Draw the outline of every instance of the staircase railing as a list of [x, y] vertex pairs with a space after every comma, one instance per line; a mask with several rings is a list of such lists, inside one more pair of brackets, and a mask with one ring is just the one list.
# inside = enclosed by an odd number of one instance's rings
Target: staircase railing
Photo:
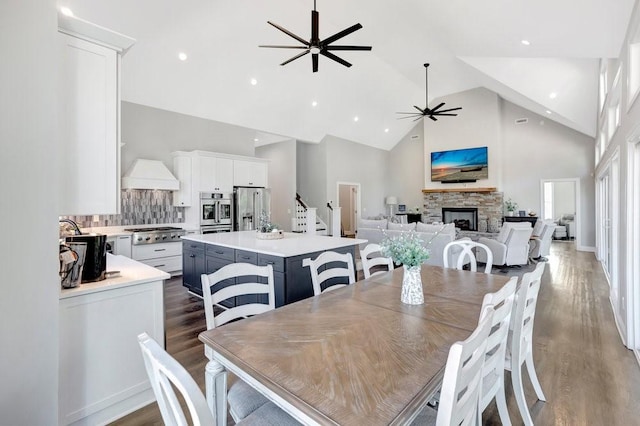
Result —
[[[302, 233], [307, 232], [307, 213], [310, 208], [302, 199], [299, 194], [296, 194], [296, 209], [295, 216], [292, 220], [292, 232], [298, 232]], [[316, 216], [316, 222], [315, 230], [317, 234], [323, 235], [327, 235], [327, 226], [325, 222], [320, 218]]]

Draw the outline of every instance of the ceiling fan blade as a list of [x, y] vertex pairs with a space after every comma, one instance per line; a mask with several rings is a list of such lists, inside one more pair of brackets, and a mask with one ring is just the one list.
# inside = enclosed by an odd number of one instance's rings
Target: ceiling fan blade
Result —
[[309, 53], [309, 50], [307, 50], [297, 55], [282, 63], [279, 65], [283, 66], [305, 55]]
[[429, 118], [434, 121], [438, 121], [437, 120], [433, 115], [430, 115]]
[[352, 26], [333, 35], [322, 41], [322, 45], [326, 46], [362, 28], [362, 25], [359, 23]]
[[274, 48], [293, 49], [308, 49], [308, 46], [291, 46], [273, 45], [260, 45], [257, 47], [266, 48]]
[[314, 73], [318, 71], [318, 61], [319, 57], [318, 54], [314, 54], [316, 53], [312, 54], [312, 63], [313, 71]]
[[424, 110], [420, 108], [419, 107], [414, 105], [414, 109], [415, 108], [423, 114], [423, 115], [427, 113], [427, 108], [424, 109]]
[[418, 121], [423, 118], [425, 117], [422, 115], [421, 115], [412, 121], [414, 121], [414, 122]]
[[304, 44], [305, 46], [309, 46], [310, 44], [308, 41], [296, 35], [282, 27], [270, 21], [268, 21], [268, 25], [269, 24], [281, 31], [300, 42]]
[[437, 114], [441, 114], [441, 113], [453, 111], [460, 110], [463, 108], [461, 107], [455, 107], [457, 108], [452, 108], [439, 111], [437, 111]]
[[459, 114], [445, 113], [437, 113], [434, 115], [441, 116], [456, 116]]
[[309, 44], [317, 46], [319, 43], [319, 14], [316, 10], [312, 10], [311, 12], [312, 16], [311, 21], [311, 43]]
[[415, 112], [395, 112], [398, 114], [406, 114], [417, 115], [417, 113]]
[[373, 47], [369, 46], [327, 46], [326, 45], [325, 50], [345, 50], [364, 51], [371, 51]]
[[321, 50], [320, 53], [321, 54], [347, 67], [351, 67], [353, 65], [352, 64], [333, 54], [325, 50]]
[[444, 105], [446, 104], [443, 102], [441, 103], [434, 108], [430, 110], [432, 111], [433, 112], [434, 112], [440, 108]]
[[419, 119], [423, 117], [423, 115], [421, 114], [414, 114], [410, 116], [398, 117], [398, 119], [406, 119], [415, 118]]

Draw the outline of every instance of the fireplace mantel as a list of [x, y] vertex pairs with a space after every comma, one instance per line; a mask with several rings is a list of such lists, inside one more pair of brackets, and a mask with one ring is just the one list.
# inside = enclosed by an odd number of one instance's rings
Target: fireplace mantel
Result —
[[485, 193], [496, 192], [496, 187], [485, 187], [483, 188], [468, 188], [448, 189], [450, 188], [444, 189], [423, 189], [422, 192], [426, 194], [429, 193], [436, 193], [459, 192], [468, 192]]

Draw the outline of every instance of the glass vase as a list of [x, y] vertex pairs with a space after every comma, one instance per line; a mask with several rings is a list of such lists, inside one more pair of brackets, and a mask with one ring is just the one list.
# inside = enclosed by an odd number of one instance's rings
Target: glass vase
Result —
[[411, 266], [403, 265], [404, 272], [401, 293], [401, 302], [407, 304], [413, 305], [424, 304], [424, 297], [422, 288], [421, 273], [421, 269], [420, 265], [416, 266]]

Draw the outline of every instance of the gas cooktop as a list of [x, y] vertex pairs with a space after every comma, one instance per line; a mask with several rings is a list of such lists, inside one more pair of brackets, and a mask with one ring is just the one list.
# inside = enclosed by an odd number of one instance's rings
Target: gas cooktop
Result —
[[132, 244], [135, 245], [150, 244], [166, 242], [180, 242], [180, 237], [186, 234], [186, 231], [180, 228], [174, 227], [150, 227], [146, 228], [129, 228], [124, 230], [132, 233]]

